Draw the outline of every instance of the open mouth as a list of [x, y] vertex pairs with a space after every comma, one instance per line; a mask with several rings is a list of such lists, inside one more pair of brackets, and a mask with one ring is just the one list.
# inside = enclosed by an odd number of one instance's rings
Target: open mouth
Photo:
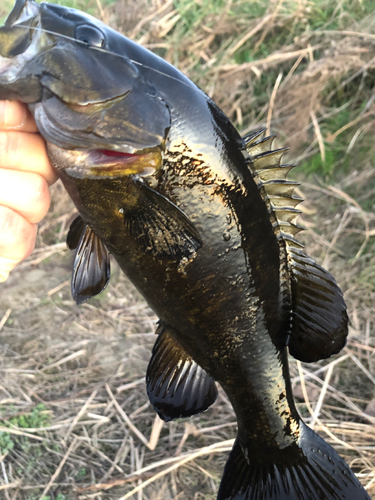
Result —
[[96, 151], [106, 157], [113, 157], [125, 159], [128, 158], [133, 158], [139, 156], [139, 155], [123, 152], [116, 151], [104, 149], [100, 149]]
[[[48, 142], [48, 153], [55, 167], [59, 171], [66, 171], [67, 174], [73, 177], [82, 179], [87, 178], [95, 179], [104, 178], [117, 178], [133, 176], [146, 177], [155, 177], [162, 166], [162, 153], [159, 149], [145, 152], [141, 151], [133, 153], [115, 150], [111, 150], [102, 148], [81, 150], [77, 149], [65, 149]], [[123, 149], [128, 149], [127, 145]]]
[[119, 177], [133, 175], [138, 175], [143, 177], [153, 175], [160, 168], [162, 161], [162, 156], [160, 151], [155, 151], [138, 154], [124, 152], [104, 149], [99, 149], [86, 152], [85, 157], [86, 171], [86, 175], [97, 177]]

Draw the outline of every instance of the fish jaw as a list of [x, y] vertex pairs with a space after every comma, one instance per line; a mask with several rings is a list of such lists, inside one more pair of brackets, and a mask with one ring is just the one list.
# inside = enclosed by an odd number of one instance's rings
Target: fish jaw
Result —
[[12, 10], [8, 16], [5, 22], [5, 26], [12, 26], [16, 23], [18, 23], [26, 21], [33, 17], [37, 16], [40, 10], [40, 6], [33, 0], [16, 0], [15, 4]]
[[47, 47], [46, 38], [40, 30], [39, 5], [32, 1], [18, 0], [3, 27], [0, 27], [0, 99], [16, 100], [20, 100], [26, 103], [30, 103], [37, 102], [41, 97], [41, 85], [36, 75], [28, 75], [24, 73], [24, 69], [40, 52], [42, 46]]
[[145, 152], [137, 154], [101, 149], [83, 150], [85, 151], [73, 150], [70, 151], [56, 146], [52, 144], [48, 144], [48, 153], [54, 165], [58, 172], [64, 171], [70, 177], [85, 179], [112, 178], [122, 178], [126, 177], [131, 178], [136, 176], [145, 180], [152, 184], [162, 164], [162, 154], [160, 150]]
[[40, 21], [40, 6], [33, 1], [18, 0], [5, 22], [4, 26], [0, 27], [0, 72], [3, 81], [6, 77], [11, 84], [16, 80], [18, 74], [25, 64], [29, 62], [40, 50], [40, 31], [37, 27]]

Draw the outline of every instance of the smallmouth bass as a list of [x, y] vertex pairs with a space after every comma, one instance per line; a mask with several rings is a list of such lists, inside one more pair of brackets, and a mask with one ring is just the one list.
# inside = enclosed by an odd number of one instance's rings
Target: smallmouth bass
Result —
[[295, 236], [301, 228], [296, 224], [300, 200], [294, 193], [295, 183], [286, 179], [292, 166], [281, 164], [284, 149], [272, 150], [272, 137], [264, 137], [261, 130], [241, 137], [224, 113], [182, 73], [161, 59], [95, 19], [76, 10], [30, 0], [18, 0], [0, 33], [0, 99], [17, 99], [27, 103], [48, 146], [48, 154], [80, 214], [69, 230], [67, 241], [70, 248], [76, 250], [72, 281], [73, 296], [79, 304], [103, 290], [109, 279], [110, 252], [159, 317], [158, 334], [146, 375], [147, 391], [152, 405], [164, 421], [192, 415], [208, 408], [216, 400], [215, 380], [221, 384], [234, 408], [238, 423], [238, 437], [228, 459], [218, 495], [219, 500], [362, 500], [370, 498], [347, 465], [330, 446], [303, 423], [294, 406], [286, 353], [304, 361], [315, 361], [339, 352], [346, 340], [348, 319], [342, 294], [332, 276], [304, 253]]

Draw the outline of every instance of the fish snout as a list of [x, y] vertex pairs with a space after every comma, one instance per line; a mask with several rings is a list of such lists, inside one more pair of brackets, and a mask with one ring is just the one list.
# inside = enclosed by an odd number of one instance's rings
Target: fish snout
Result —
[[12, 83], [16, 81], [20, 71], [24, 66], [33, 56], [36, 51], [32, 49], [35, 27], [38, 21], [39, 9], [39, 5], [32, 0], [17, 0], [12, 11], [5, 22], [4, 26], [0, 27], [0, 84], [5, 84]]
[[18, 24], [25, 21], [38, 15], [40, 10], [40, 6], [33, 0], [16, 0], [15, 4], [12, 10], [8, 16], [5, 22], [5, 27], [10, 27], [17, 23]]

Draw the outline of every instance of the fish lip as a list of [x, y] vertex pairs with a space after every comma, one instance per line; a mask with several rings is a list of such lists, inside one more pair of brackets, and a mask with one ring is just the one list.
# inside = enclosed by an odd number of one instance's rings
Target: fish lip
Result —
[[87, 159], [90, 163], [90, 167], [94, 169], [98, 169], [109, 170], [113, 169], [117, 165], [123, 165], [126, 169], [126, 166], [131, 164], [137, 159], [141, 158], [144, 154], [135, 152], [129, 153], [128, 151], [124, 151], [108, 150], [99, 148], [101, 149], [90, 150], [88, 153]]
[[89, 174], [100, 177], [131, 176], [136, 175], [142, 177], [148, 177], [154, 174], [160, 166], [161, 158], [161, 152], [157, 151], [132, 153], [124, 153], [124, 157], [107, 155], [101, 150], [94, 150], [89, 152], [87, 159], [91, 163], [88, 169]]
[[[158, 151], [139, 152], [135, 154], [124, 153], [124, 156], [111, 156], [104, 153], [107, 150], [94, 149], [96, 150], [75, 151], [71, 151], [75, 156], [76, 160], [72, 166], [62, 168], [68, 175], [78, 178], [89, 178], [93, 179], [106, 178], [132, 177], [134, 176], [148, 178], [155, 176], [162, 164], [162, 155], [160, 150]], [[113, 151], [115, 153], [121, 154], [121, 152]]]
[[19, 24], [25, 21], [40, 15], [40, 5], [32, 0], [17, 0], [12, 10], [5, 21], [4, 26], [9, 27]]
[[4, 26], [0, 27], [0, 32], [10, 32], [14, 27], [16, 36], [18, 28], [23, 28], [27, 34], [32, 30], [32, 36], [30, 36], [30, 41], [26, 49], [18, 54], [12, 56], [0, 54], [0, 75], [2, 79], [1, 84], [10, 84], [16, 81], [25, 65], [31, 61], [40, 51], [40, 42], [42, 33], [40, 27], [40, 6], [33, 1], [17, 0], [16, 4], [6, 20]]
[[[108, 108], [117, 103], [125, 99], [130, 92], [130, 89], [124, 93], [117, 95], [107, 100], [83, 102], [74, 103], [61, 96], [54, 94], [59, 99], [71, 109], [74, 111], [82, 113], [90, 113], [97, 108], [103, 109], [104, 108]], [[43, 86], [53, 93], [47, 85]]]

